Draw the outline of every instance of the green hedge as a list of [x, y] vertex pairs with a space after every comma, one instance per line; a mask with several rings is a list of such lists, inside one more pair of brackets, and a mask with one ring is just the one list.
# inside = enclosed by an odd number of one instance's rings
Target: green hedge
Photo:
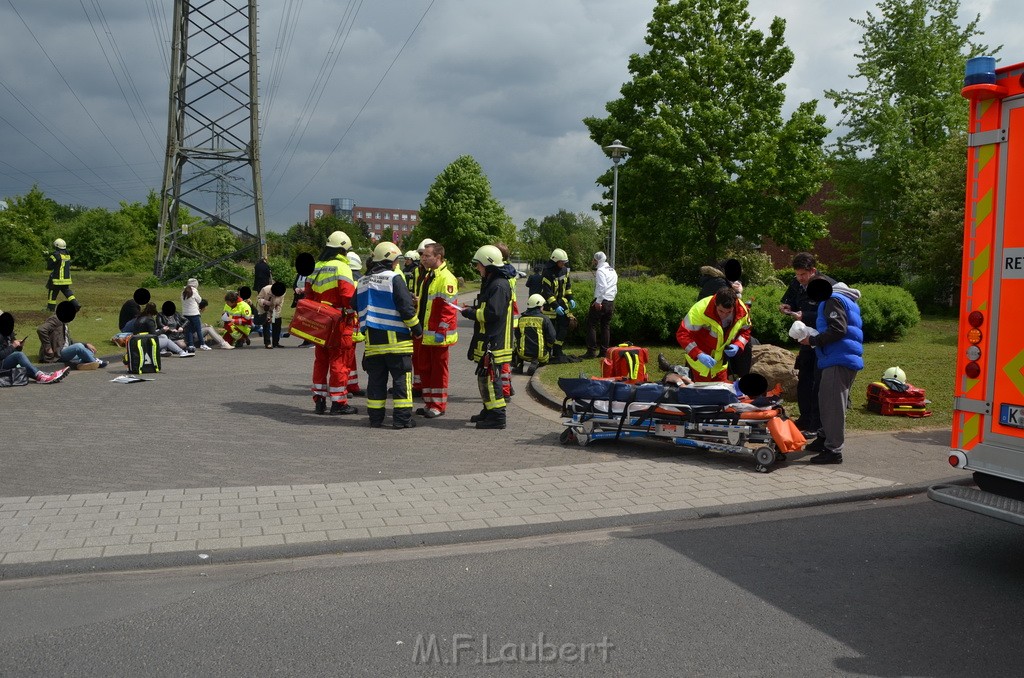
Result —
[[[639, 345], [663, 345], [673, 343], [675, 332], [683, 317], [697, 300], [697, 288], [648, 279], [620, 280], [611, 329], [613, 343], [628, 342]], [[920, 314], [912, 296], [905, 289], [882, 285], [866, 285], [857, 288], [862, 294], [860, 305], [866, 341], [888, 341], [898, 339], [920, 321]], [[751, 310], [753, 334], [760, 342], [778, 345], [796, 345], [788, 336], [791, 320], [777, 310], [785, 290], [776, 285], [746, 286], [743, 295]], [[578, 302], [576, 313], [580, 323], [573, 338], [575, 343], [584, 343], [588, 304], [593, 298], [593, 284], [587, 280], [573, 283], [574, 295]]]

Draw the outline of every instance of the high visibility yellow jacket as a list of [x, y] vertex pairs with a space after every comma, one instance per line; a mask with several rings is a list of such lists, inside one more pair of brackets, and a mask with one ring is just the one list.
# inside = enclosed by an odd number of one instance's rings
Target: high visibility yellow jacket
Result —
[[428, 271], [422, 283], [419, 298], [419, 317], [424, 328], [423, 345], [432, 346], [448, 346], [458, 341], [457, 323], [460, 310], [455, 302], [458, 292], [458, 281], [446, 262], [436, 269]]

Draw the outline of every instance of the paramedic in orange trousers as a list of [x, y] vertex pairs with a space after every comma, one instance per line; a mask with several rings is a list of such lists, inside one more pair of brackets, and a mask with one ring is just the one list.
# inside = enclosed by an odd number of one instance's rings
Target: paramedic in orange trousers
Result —
[[[422, 291], [423, 282], [428, 270], [422, 265], [422, 255], [428, 245], [436, 243], [431, 238], [423, 238], [414, 252], [407, 253], [407, 259], [416, 262], [403, 272], [408, 288], [413, 298], [414, 303], [418, 306]], [[422, 345], [422, 336], [413, 337], [412, 372], [412, 397], [422, 397], [422, 373], [428, 368], [423, 364], [424, 358], [423, 353], [420, 349]]]
[[316, 414], [326, 414], [326, 400], [331, 399], [330, 414], [344, 415], [357, 413], [356, 408], [348, 404], [347, 392], [349, 353], [355, 351], [352, 335], [358, 327], [358, 320], [352, 310], [352, 301], [355, 291], [349, 262], [346, 254], [352, 243], [343, 231], [334, 231], [329, 237], [312, 273], [306, 280], [305, 299], [329, 305], [344, 312], [342, 318], [327, 345], [315, 347], [312, 381], [312, 389]]
[[447, 407], [449, 375], [449, 349], [458, 339], [457, 326], [460, 309], [457, 305], [458, 281], [445, 262], [445, 249], [440, 243], [434, 243], [427, 245], [421, 256], [421, 263], [427, 272], [422, 283], [417, 309], [418, 318], [423, 328], [423, 335], [420, 348], [423, 357], [421, 383], [425, 407], [416, 409], [416, 414], [429, 418], [435, 418], [445, 414]]
[[693, 305], [678, 327], [676, 334], [677, 343], [686, 351], [686, 361], [692, 379], [696, 382], [728, 381], [727, 358], [733, 357], [743, 350], [750, 341], [751, 329], [749, 312], [732, 287], [723, 287], [711, 296], [701, 299]]

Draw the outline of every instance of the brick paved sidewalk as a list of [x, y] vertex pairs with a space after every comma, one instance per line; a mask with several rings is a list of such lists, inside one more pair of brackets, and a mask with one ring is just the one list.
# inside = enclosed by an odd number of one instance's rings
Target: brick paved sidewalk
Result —
[[569, 523], [586, 519], [644, 514], [891, 487], [897, 483], [827, 468], [803, 466], [769, 474], [721, 468], [711, 462], [634, 460], [459, 475], [346, 483], [160, 490], [0, 498], [0, 565], [102, 557], [243, 548], [334, 541], [340, 549], [350, 540], [548, 523]]

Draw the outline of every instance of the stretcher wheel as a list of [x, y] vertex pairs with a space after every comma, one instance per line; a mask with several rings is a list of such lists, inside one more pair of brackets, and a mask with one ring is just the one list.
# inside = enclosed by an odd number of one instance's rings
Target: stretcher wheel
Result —
[[572, 428], [567, 428], [560, 434], [559, 441], [561, 444], [566, 445], [575, 442], [575, 434]]
[[754, 456], [757, 463], [756, 467], [755, 467], [758, 472], [766, 473], [770, 471], [770, 467], [776, 462], [776, 452], [767, 446], [757, 448], [754, 452]]

